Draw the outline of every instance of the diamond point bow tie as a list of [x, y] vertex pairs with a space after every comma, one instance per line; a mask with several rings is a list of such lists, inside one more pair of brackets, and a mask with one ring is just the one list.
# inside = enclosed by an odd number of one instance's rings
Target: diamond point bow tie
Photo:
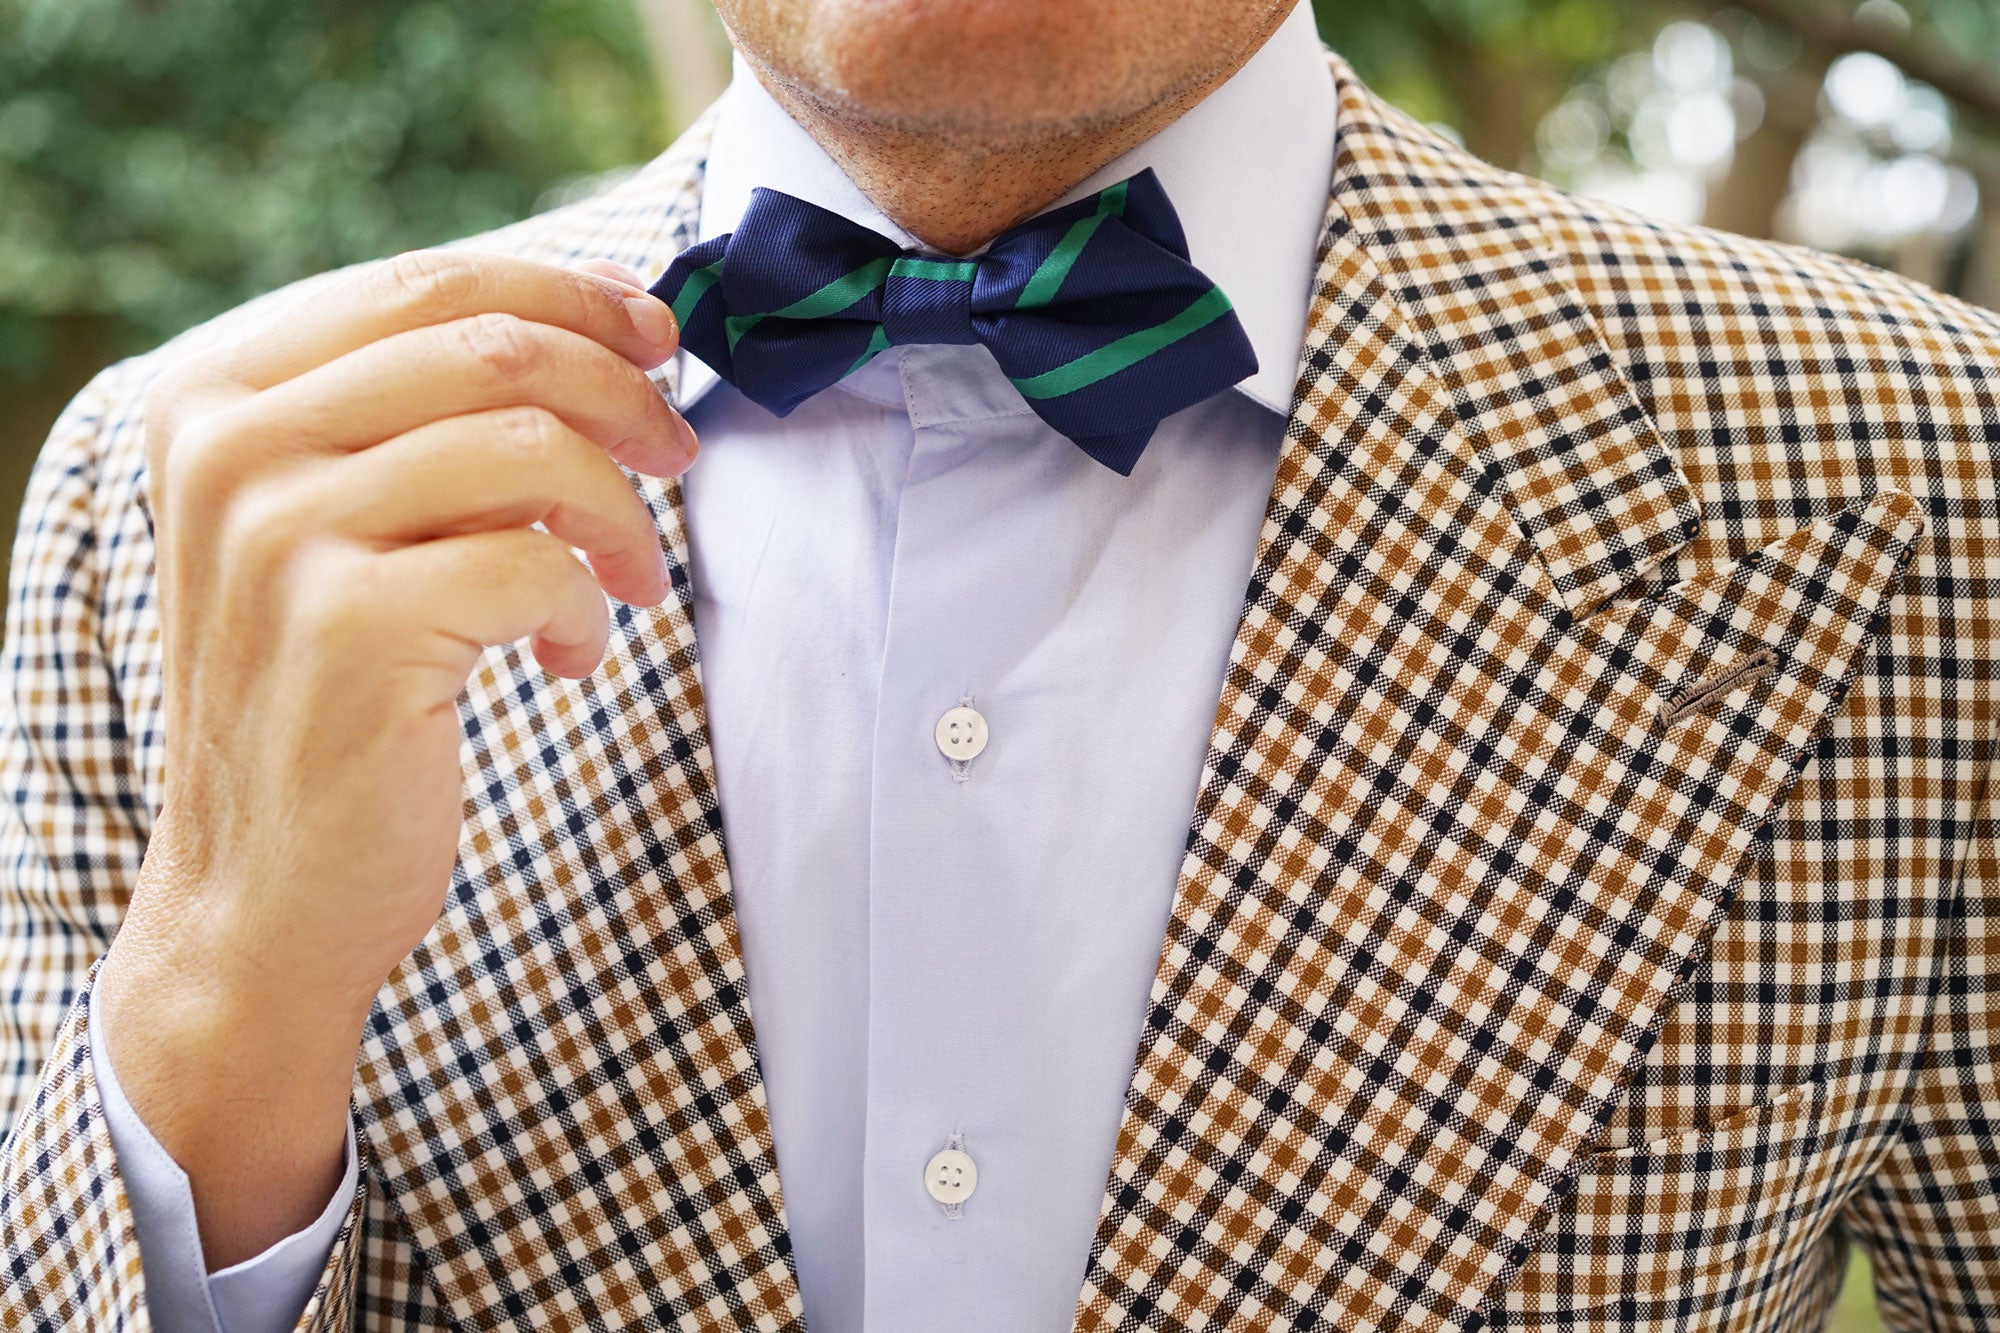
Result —
[[1254, 374], [1257, 360], [1225, 294], [1191, 264], [1179, 220], [1150, 168], [1081, 201], [1041, 214], [1003, 233], [976, 259], [956, 260], [918, 254], [829, 210], [776, 191], [757, 189], [737, 229], [682, 252], [649, 291], [671, 307], [681, 326], [681, 344], [753, 401], [781, 416], [894, 345], [983, 343], [1036, 414], [1102, 464], [1128, 476], [1159, 421]]

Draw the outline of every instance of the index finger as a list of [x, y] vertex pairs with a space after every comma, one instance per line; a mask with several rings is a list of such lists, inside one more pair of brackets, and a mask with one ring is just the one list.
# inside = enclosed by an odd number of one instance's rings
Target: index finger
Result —
[[269, 388], [391, 335], [488, 312], [503, 312], [586, 335], [647, 371], [663, 363], [677, 351], [678, 329], [668, 306], [646, 291], [600, 273], [589, 273], [504, 255], [456, 249], [418, 249], [334, 275], [208, 354], [208, 370], [254, 391]]

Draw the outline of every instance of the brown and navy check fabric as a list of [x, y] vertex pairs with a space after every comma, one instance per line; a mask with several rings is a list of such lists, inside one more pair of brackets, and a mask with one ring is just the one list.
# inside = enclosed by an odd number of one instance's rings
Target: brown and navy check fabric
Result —
[[[1078, 1330], [1809, 1330], [1824, 1325], [1852, 1240], [1868, 1246], [1891, 1328], [1964, 1333], [2000, 1326], [2000, 843], [1993, 801], [2000, 516], [2000, 319], [1847, 261], [1630, 216], [1489, 167], [1380, 103], [1336, 60], [1343, 120], [1317, 288], [1292, 415], [1221, 697], [1093, 1247], [1079, 1258]], [[378, 999], [355, 1087], [365, 1185], [305, 1322], [316, 1329], [803, 1329], [722, 844], [678, 485], [645, 482], [676, 575], [665, 607], [617, 612], [610, 659], [586, 682], [549, 679], [514, 649], [490, 652], [463, 696], [466, 831], [444, 918]], [[140, 436], [144, 386], [166, 360], [285, 298], [272, 296], [99, 375], [59, 421], [36, 473], [15, 555], [0, 713], [0, 1102], [12, 1127], [0, 1176], [0, 1328], [146, 1328], [143, 1272], [91, 1075], [84, 996], [129, 895], [161, 788], [160, 667]], [[693, 238], [705, 129], [597, 197], [459, 244], [557, 262], [600, 255], [655, 273]]]

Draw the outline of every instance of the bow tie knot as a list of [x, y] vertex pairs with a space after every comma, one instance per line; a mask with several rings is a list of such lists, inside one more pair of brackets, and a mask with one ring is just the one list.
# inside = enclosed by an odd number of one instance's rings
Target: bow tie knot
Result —
[[882, 291], [880, 322], [884, 335], [891, 346], [926, 344], [970, 344], [980, 341], [973, 325], [973, 296], [979, 270], [979, 261], [951, 261], [905, 256], [895, 259]]
[[781, 416], [894, 345], [982, 343], [1035, 412], [1094, 459], [1128, 475], [1160, 420], [1231, 386], [1256, 371], [1256, 358], [1226, 296], [1190, 264], [1179, 220], [1150, 169], [1079, 202], [1042, 214], [1000, 235], [979, 259], [959, 260], [904, 251], [891, 240], [826, 209], [772, 190], [757, 189], [736, 230], [685, 250], [649, 290], [673, 307], [683, 346], [751, 400]]

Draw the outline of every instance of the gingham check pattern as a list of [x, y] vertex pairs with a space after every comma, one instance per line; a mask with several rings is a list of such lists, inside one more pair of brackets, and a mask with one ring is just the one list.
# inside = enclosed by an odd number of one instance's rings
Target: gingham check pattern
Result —
[[[1784, 1333], [1822, 1325], [1852, 1237], [1869, 1244], [1891, 1327], [1968, 1333], [2000, 1324], [2000, 1151], [1994, 1121], [2000, 872], [1993, 798], [2000, 321], [1891, 277], [1805, 252], [1640, 220], [1487, 167], [1376, 101], [1340, 63], [1342, 143], [1300, 383], [1207, 761], [1076, 1323], [1087, 1330], [1721, 1329]], [[651, 486], [680, 593], [658, 612], [621, 612], [608, 665], [582, 684], [543, 678], [514, 650], [491, 653], [464, 696], [468, 823], [445, 919], [380, 998], [356, 1087], [367, 1184], [308, 1320], [374, 1330], [803, 1327], [737, 946], [704, 722], [677, 486]], [[160, 792], [159, 667], [136, 404], [168, 348], [105, 371], [60, 421], [36, 475], [14, 564], [0, 753], [6, 1106], [4, 1327], [145, 1327], [142, 1271], [90, 1077], [81, 995], [120, 915]], [[556, 261], [598, 254], [656, 273], [692, 239], [703, 132], [601, 196], [464, 243]], [[1777, 659], [1670, 722], [1668, 704], [1768, 653]]]

